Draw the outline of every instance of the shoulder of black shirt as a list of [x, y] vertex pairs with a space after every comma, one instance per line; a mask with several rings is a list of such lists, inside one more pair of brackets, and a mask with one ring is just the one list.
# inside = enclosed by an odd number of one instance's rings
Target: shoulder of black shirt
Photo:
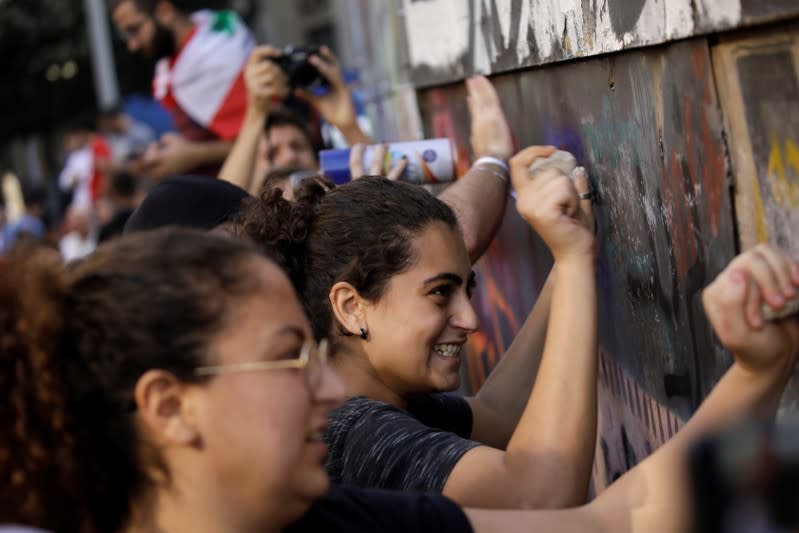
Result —
[[418, 532], [463, 533], [471, 532], [472, 528], [463, 510], [456, 504], [444, 496], [429, 493], [390, 491], [334, 486], [326, 496], [316, 501], [304, 516], [284, 531], [288, 532], [315, 531], [358, 533], [379, 531], [384, 533], [413, 531]]

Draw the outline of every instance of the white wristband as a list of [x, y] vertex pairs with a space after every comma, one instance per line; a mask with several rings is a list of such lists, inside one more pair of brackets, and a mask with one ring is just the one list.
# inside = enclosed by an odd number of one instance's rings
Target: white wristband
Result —
[[489, 156], [484, 156], [477, 159], [473, 164], [473, 166], [477, 166], [481, 164], [492, 164], [501, 167], [507, 174], [509, 171], [509, 167], [507, 163], [501, 159], [495, 157]]
[[487, 166], [483, 165], [478, 167], [476, 165], [472, 168], [478, 168], [481, 172], [485, 172], [490, 174], [498, 178], [502, 183], [507, 185], [509, 178], [507, 172], [500, 172]]

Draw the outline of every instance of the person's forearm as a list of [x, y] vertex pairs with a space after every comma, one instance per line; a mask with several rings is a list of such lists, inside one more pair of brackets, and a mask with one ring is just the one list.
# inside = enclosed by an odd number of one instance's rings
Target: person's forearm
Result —
[[[593, 509], [587, 505], [579, 508], [563, 510], [500, 510], [465, 508], [464, 511], [475, 533], [492, 533], [510, 531], [548, 532], [571, 533], [599, 533], [604, 531]], [[619, 533], [625, 533], [621, 529]]]
[[192, 142], [189, 146], [185, 167], [189, 169], [207, 165], [214, 165], [223, 162], [228, 155], [233, 145], [233, 141], [215, 140], [216, 141]]
[[359, 143], [361, 143], [369, 145], [374, 144], [374, 140], [369, 137], [360, 127], [356, 121], [350, 124], [338, 126], [339, 132], [340, 130], [349, 146]]
[[[491, 413], [502, 424], [494, 425], [491, 445], [505, 449], [522, 415], [533, 387], [542, 357], [551, 305], [555, 274], [554, 268], [550, 273], [536, 301], [535, 305], [507, 351], [480, 389], [473, 400], [479, 402], [481, 410]], [[483, 442], [479, 437], [479, 427], [475, 429], [471, 438]], [[501, 434], [497, 434], [497, 428], [501, 428]]]
[[486, 164], [472, 168], [461, 178], [439, 195], [440, 199], [452, 207], [458, 217], [471, 261], [476, 262], [486, 250], [498, 230], [502, 220], [507, 200], [509, 179], [503, 180], [501, 176], [507, 176], [507, 172], [497, 165]]
[[[693, 511], [691, 507], [687, 458], [691, 448], [700, 438], [752, 416], [773, 418], [783, 390], [792, 373], [792, 365], [761, 373], [753, 373], [733, 364], [685, 426], [669, 441], [605, 490], [592, 504], [602, 516], [608, 531], [669, 531], [680, 532], [690, 530], [690, 521]], [[633, 521], [637, 527], [632, 530], [624, 526]]]
[[240, 187], [245, 190], [250, 190], [251, 182], [259, 140], [266, 116], [266, 112], [261, 112], [248, 108], [239, 133], [226, 159], [218, 177]]
[[247, 190], [251, 196], [257, 197], [261, 194], [263, 185], [269, 172], [268, 167], [264, 170], [259, 172], [253, 171], [253, 175], [251, 181]]
[[[550, 314], [543, 355], [533, 389], [518, 425], [509, 442], [506, 453], [506, 461], [512, 470], [523, 472], [528, 470], [548, 487], [546, 498], [540, 501], [542, 507], [561, 507], [583, 503], [587, 495], [595, 447], [597, 408], [597, 311], [594, 259], [590, 255], [554, 263], [555, 275]], [[552, 458], [544, 464], [540, 461], [541, 456]]]

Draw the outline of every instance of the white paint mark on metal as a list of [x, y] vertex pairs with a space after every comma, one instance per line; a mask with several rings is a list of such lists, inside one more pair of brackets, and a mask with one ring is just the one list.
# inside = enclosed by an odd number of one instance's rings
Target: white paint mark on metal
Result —
[[614, 51], [621, 49], [623, 44], [614, 31], [607, 1], [602, 2], [597, 13], [594, 14], [595, 20], [595, 39], [593, 45], [593, 50], [585, 49], [582, 55], [590, 55], [593, 53], [602, 53]]
[[487, 0], [472, 0], [473, 8], [473, 13], [475, 13], [476, 22], [471, 30], [473, 33], [474, 44], [473, 57], [474, 67], [473, 69], [475, 73], [489, 74], [491, 71], [491, 66], [496, 56], [497, 52], [488, 49], [483, 31], [483, 25], [480, 19], [484, 9], [488, 12], [488, 8], [484, 6]]
[[637, 22], [632, 39], [637, 44], [652, 44], [675, 38], [686, 38], [694, 33], [694, 24], [690, 0], [649, 0], [645, 4]]
[[742, 13], [741, 0], [702, 0], [697, 2], [697, 11], [699, 18], [699, 26], [705, 28], [712, 29], [716, 29], [735, 26], [741, 19]]
[[525, 60], [531, 55], [532, 51], [530, 48], [529, 33], [531, 30], [531, 7], [530, 2], [523, 2], [518, 24], [519, 30], [519, 37], [516, 48], [517, 58], [520, 63]]
[[422, 2], [411, 2], [411, 0], [404, 0], [404, 9], [408, 31], [408, 44], [411, 63], [415, 66], [426, 65], [430, 67], [446, 69], [450, 68], [469, 52], [469, 3], [444, 0], [429, 0]]
[[665, 33], [664, 37], [667, 39], [674, 39], [687, 37], [693, 35], [695, 30], [695, 22], [693, 16], [693, 10], [691, 4], [691, 0], [661, 0], [665, 14]]
[[[496, 9], [493, 14], [494, 19], [497, 20], [500, 29], [502, 42], [504, 48], [508, 48], [510, 45], [510, 41], [512, 30], [511, 26], [515, 23], [511, 19], [511, 0], [495, 0]], [[483, 3], [484, 8], [489, 12], [490, 2], [484, 0]]]
[[643, 196], [640, 200], [644, 208], [645, 215], [647, 223], [647, 227], [650, 231], [654, 231], [658, 226], [659, 219], [656, 213], [656, 208], [653, 204], [652, 199]]
[[561, 44], [565, 52], [570, 56], [577, 56], [581, 55], [586, 46], [585, 31], [583, 20], [583, 15], [582, 4], [579, 2], [570, 2], [575, 5], [568, 6], [562, 13], [564, 19], [561, 30]]
[[[502, 67], [541, 64], [551, 61], [614, 52], [625, 48], [658, 44], [671, 40], [691, 37], [699, 32], [735, 27], [742, 18], [741, 0], [644, 0], [637, 19], [627, 21], [620, 30], [618, 22], [619, 16], [630, 14], [611, 11], [625, 8], [618, 2], [602, 1], [588, 3], [583, 0], [526, 0], [517, 4], [519, 12], [513, 13], [514, 0], [429, 0], [421, 1], [403, 0], [411, 68], [426, 67], [444, 71], [447, 78], [456, 78], [462, 69], [460, 62], [465, 58], [465, 70], [488, 73], [502, 55]], [[505, 56], [509, 52], [516, 58], [516, 65]]]
[[531, 18], [533, 35], [538, 53], [539, 59], [545, 59], [550, 58], [553, 54], [553, 34], [555, 31], [553, 19], [557, 11], [557, 7], [553, 3], [546, 0], [531, 0], [533, 16]]

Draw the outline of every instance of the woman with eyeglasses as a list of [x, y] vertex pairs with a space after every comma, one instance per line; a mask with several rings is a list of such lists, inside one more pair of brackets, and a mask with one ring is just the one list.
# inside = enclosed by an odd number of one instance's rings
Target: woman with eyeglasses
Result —
[[320, 440], [330, 410], [343, 399], [342, 383], [327, 361], [327, 343], [316, 344], [289, 282], [277, 267], [242, 242], [189, 230], [167, 229], [126, 236], [105, 246], [78, 265], [67, 269], [53, 251], [13, 257], [4, 265], [0, 282], [0, 382], [7, 398], [0, 406], [0, 525], [21, 524], [62, 532], [151, 532], [172, 533], [302, 531], [510, 531], [620, 532], [685, 531], [689, 519], [683, 465], [686, 448], [700, 435], [749, 412], [773, 412], [799, 351], [799, 325], [794, 321], [749, 324], [763, 294], [772, 295], [793, 268], [794, 286], [799, 285], [799, 264], [769, 249], [741, 256], [705, 293], [706, 310], [722, 341], [735, 352], [736, 362], [681, 433], [619, 480], [589, 505], [567, 511], [491, 511], [459, 508], [444, 496], [331, 487], [321, 463], [326, 447]]
[[472, 531], [466, 516], [455, 504], [441, 497], [332, 490], [322, 464], [327, 448], [322, 439], [330, 409], [343, 400], [343, 383], [327, 364], [328, 343], [316, 343], [289, 281], [278, 267], [244, 242], [191, 230], [169, 228], [129, 235], [106, 245], [72, 269], [64, 266], [57, 254], [44, 252], [10, 258], [0, 282], [0, 382], [7, 395], [0, 418], [4, 439], [0, 444], [0, 524], [23, 524], [59, 532], [164, 532], [375, 531]]
[[70, 270], [44, 252], [8, 263], [2, 277], [2, 386], [9, 396], [1, 419], [14, 422], [2, 447], [3, 490], [1, 522], [16, 521], [60, 531], [162, 530], [167, 531], [247, 531], [254, 524], [289, 524], [328, 489], [328, 479], [320, 465], [327, 451], [320, 438], [326, 428], [328, 410], [342, 399], [342, 383], [322, 362], [310, 329], [289, 283], [279, 269], [242, 242], [189, 231], [163, 230], [136, 234], [102, 248]]

